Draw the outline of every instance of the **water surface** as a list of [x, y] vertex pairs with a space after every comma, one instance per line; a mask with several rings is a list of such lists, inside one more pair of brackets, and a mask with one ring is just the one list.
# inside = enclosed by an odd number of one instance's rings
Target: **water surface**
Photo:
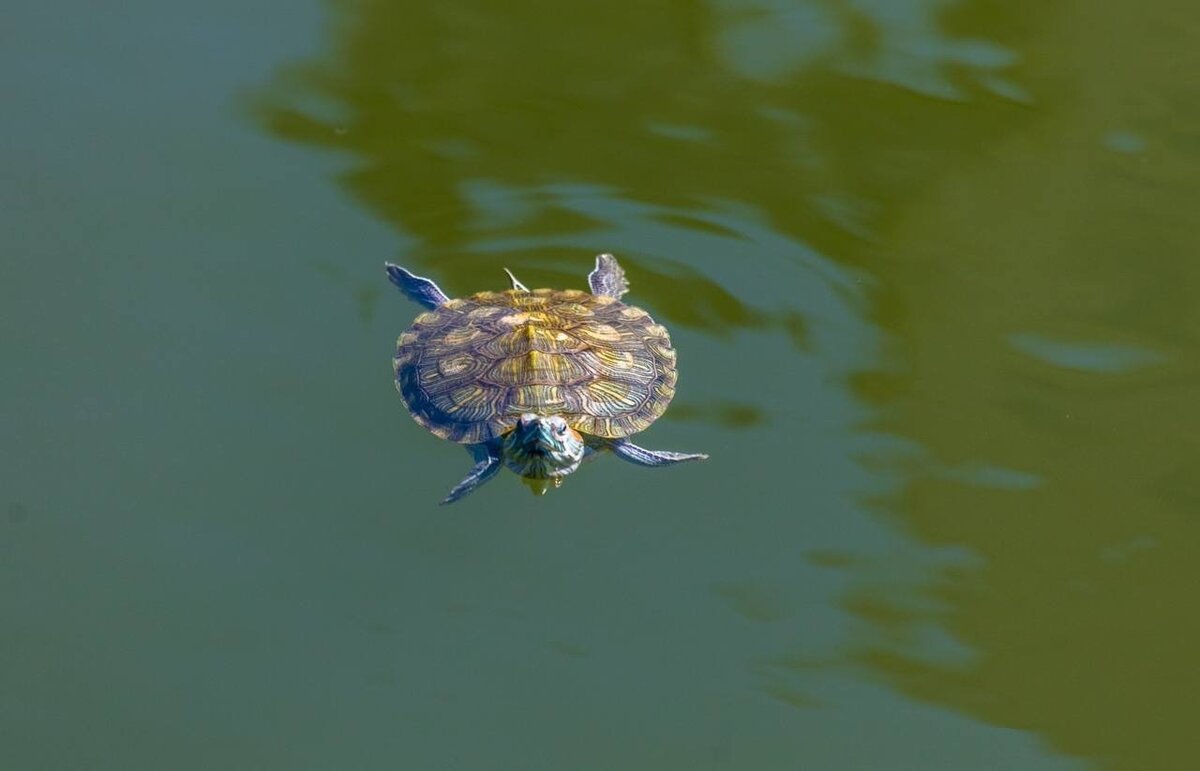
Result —
[[[705, 4], [386, 3], [356, 0], [327, 4], [131, 4], [120, 13], [75, 2], [67, 12], [19, 2], [0, 71], [9, 99], [3, 157], [3, 473], [0, 488], [0, 759], [13, 768], [828, 769], [1189, 769], [1200, 671], [1196, 664], [1197, 420], [1200, 152], [1195, 88], [1200, 19], [1186, 2], [1087, 3], [713, 1]], [[634, 301], [671, 329], [682, 369], [676, 403], [639, 441], [650, 447], [710, 452], [708, 463], [647, 472], [606, 457], [539, 499], [506, 474], [452, 509], [435, 504], [469, 467], [467, 455], [409, 420], [389, 380], [391, 345], [417, 311], [385, 283], [385, 259], [435, 277], [451, 295], [504, 287], [503, 265], [532, 285], [581, 287], [597, 251], [614, 251], [629, 270]]]

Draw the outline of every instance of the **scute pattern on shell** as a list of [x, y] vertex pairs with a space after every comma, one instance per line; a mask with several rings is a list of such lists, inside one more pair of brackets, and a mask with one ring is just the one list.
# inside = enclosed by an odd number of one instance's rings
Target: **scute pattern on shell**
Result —
[[576, 431], [608, 438], [626, 437], [646, 428], [663, 414], [673, 396], [677, 377], [675, 354], [666, 331], [644, 311], [614, 299], [577, 290], [539, 289], [532, 291], [485, 292], [449, 301], [435, 309], [421, 314], [399, 338], [394, 362], [397, 387], [416, 421], [436, 435], [460, 443], [481, 443], [512, 430], [522, 412], [560, 413]]

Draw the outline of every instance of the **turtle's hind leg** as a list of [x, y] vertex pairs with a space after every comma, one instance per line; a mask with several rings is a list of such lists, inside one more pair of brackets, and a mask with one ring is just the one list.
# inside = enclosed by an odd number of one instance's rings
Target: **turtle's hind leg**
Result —
[[597, 256], [595, 269], [588, 276], [589, 283], [592, 293], [598, 296], [607, 296], [618, 299], [629, 290], [629, 285], [624, 272], [613, 255], [605, 253]]
[[391, 263], [384, 263], [390, 281], [394, 284], [411, 300], [428, 309], [433, 309], [444, 303], [449, 299], [434, 281], [414, 274], [402, 267]]
[[678, 452], [649, 450], [622, 439], [613, 441], [608, 444], [608, 448], [618, 457], [628, 462], [643, 466], [652, 467], [666, 466], [689, 461], [707, 459], [709, 455], [701, 453], [682, 453]]

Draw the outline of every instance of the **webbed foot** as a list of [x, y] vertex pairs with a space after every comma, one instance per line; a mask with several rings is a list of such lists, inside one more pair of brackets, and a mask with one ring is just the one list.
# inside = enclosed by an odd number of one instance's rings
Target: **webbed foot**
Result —
[[391, 263], [384, 263], [390, 281], [394, 284], [411, 300], [428, 309], [433, 309], [444, 303], [449, 299], [434, 281], [414, 274], [402, 267]]
[[477, 444], [478, 449], [470, 448], [478, 461], [468, 474], [450, 492], [445, 499], [441, 501], [442, 505], [450, 504], [468, 495], [499, 472], [503, 464], [498, 456], [488, 451], [486, 447]]
[[682, 453], [678, 452], [649, 450], [638, 446], [626, 440], [617, 440], [609, 443], [608, 448], [618, 457], [633, 464], [649, 467], [658, 467], [696, 460], [703, 460], [708, 458], [708, 454], [698, 453]]
[[618, 299], [629, 290], [629, 285], [624, 272], [613, 255], [605, 253], [596, 256], [596, 266], [588, 277], [590, 289], [594, 295], [612, 297]]

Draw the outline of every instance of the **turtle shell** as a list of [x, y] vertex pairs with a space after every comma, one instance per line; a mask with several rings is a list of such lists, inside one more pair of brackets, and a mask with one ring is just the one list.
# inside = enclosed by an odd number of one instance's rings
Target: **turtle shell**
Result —
[[647, 312], [614, 299], [577, 290], [538, 289], [533, 291], [484, 292], [465, 298], [453, 299], [417, 317], [412, 326], [399, 337], [394, 362], [397, 387], [414, 419], [437, 436], [462, 444], [485, 442], [512, 430], [522, 413], [559, 414], [578, 432], [609, 438], [626, 437], [644, 429], [663, 414], [673, 396], [677, 378], [676, 357], [665, 328], [655, 323]]

